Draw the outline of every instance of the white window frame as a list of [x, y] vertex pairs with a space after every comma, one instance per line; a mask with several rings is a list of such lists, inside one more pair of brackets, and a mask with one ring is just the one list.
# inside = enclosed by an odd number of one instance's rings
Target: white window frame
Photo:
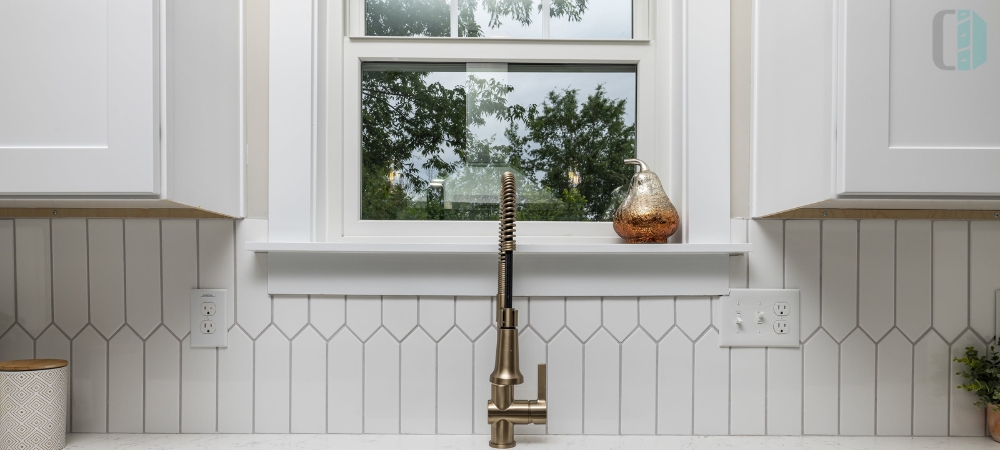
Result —
[[[360, 111], [360, 67], [362, 61], [421, 61], [541, 63], [624, 63], [637, 65], [637, 152], [662, 178], [681, 215], [681, 230], [671, 241], [679, 243], [729, 243], [729, 0], [636, 0], [635, 40], [578, 40], [462, 38], [362, 37], [363, 0], [284, 0], [271, 5], [269, 242], [325, 242], [378, 240], [407, 242], [460, 238], [495, 238], [496, 224], [487, 222], [407, 221], [360, 221], [360, 116], [350, 111]], [[519, 239], [550, 239], [561, 236], [611, 238], [615, 236], [608, 223], [548, 222], [519, 222]]]

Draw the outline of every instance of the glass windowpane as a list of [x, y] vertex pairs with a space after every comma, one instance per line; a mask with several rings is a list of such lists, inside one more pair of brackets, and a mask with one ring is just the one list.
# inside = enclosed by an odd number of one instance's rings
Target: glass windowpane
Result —
[[635, 156], [636, 69], [634, 65], [547, 65], [492, 63], [364, 63], [362, 76], [362, 220], [497, 220], [500, 175], [507, 170], [515, 173], [518, 181], [518, 219], [545, 221], [609, 221], [635, 169], [621, 161]]

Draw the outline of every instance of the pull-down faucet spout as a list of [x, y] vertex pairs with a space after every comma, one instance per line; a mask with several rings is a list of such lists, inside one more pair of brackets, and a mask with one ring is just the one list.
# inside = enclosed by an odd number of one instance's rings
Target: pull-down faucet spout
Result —
[[498, 270], [497, 321], [497, 342], [495, 368], [490, 377], [492, 398], [488, 403], [488, 422], [491, 426], [490, 446], [496, 448], [510, 448], [516, 446], [513, 424], [545, 424], [547, 419], [546, 390], [546, 364], [538, 365], [538, 400], [514, 400], [513, 395], [514, 386], [523, 383], [524, 378], [519, 369], [519, 360], [517, 322], [517, 312], [512, 303], [513, 254], [516, 247], [515, 238], [516, 189], [514, 176], [510, 171], [502, 175], [500, 197], [500, 236]]

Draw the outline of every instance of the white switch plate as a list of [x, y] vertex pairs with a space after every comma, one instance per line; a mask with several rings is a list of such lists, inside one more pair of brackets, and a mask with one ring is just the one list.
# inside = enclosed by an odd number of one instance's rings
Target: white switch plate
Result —
[[218, 347], [223, 348], [228, 347], [228, 333], [227, 329], [228, 317], [227, 303], [228, 289], [191, 289], [191, 337], [190, 341], [191, 347]]
[[800, 347], [799, 300], [799, 291], [779, 289], [732, 289], [728, 297], [721, 297], [717, 320], [719, 332], [719, 347]]

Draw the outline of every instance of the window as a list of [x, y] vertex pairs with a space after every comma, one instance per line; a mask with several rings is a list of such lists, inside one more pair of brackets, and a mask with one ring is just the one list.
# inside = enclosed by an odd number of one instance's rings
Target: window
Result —
[[634, 169], [621, 162], [635, 156], [635, 120], [636, 70], [635, 65], [466, 63], [397, 63], [371, 62], [362, 64], [362, 163], [361, 220], [496, 220], [500, 175], [510, 170], [518, 181], [518, 219], [522, 221], [610, 221], [626, 190]]

